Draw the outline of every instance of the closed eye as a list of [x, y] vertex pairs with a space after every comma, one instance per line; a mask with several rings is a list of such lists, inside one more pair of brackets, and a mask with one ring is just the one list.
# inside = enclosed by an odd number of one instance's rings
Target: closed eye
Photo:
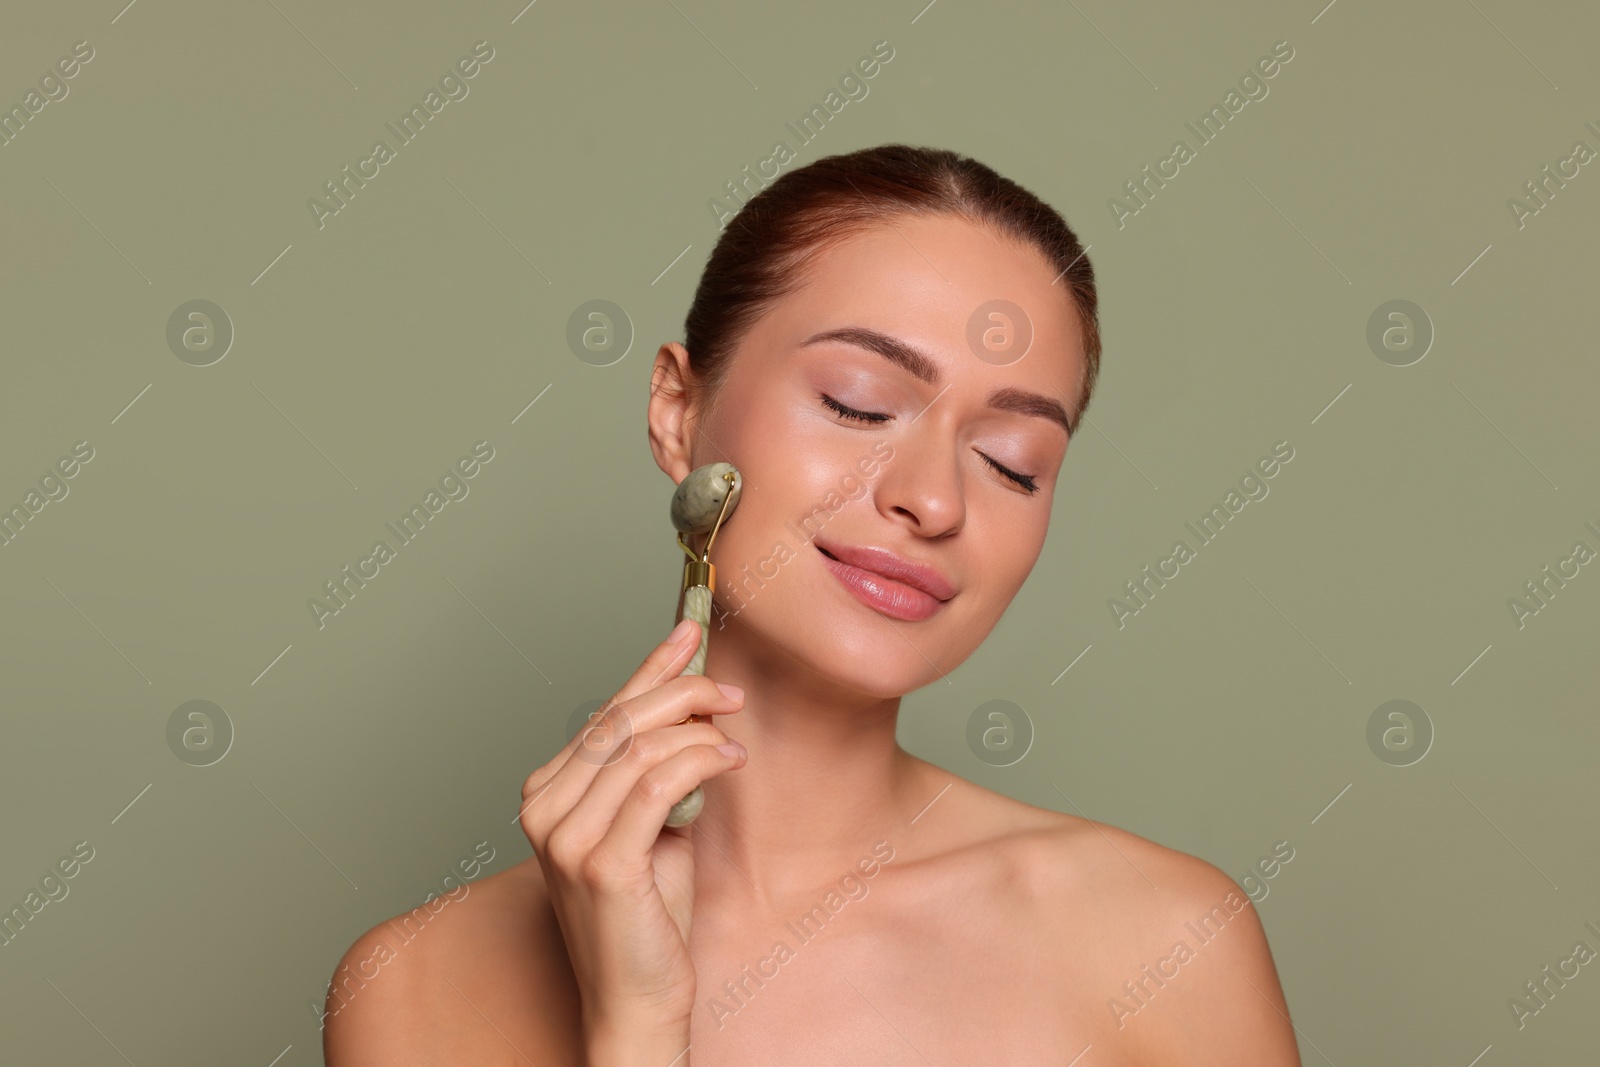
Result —
[[[847, 407], [826, 394], [818, 394], [824, 406], [838, 414], [841, 418], [859, 422], [878, 423], [887, 421], [893, 417], [885, 413], [863, 412]], [[986, 455], [980, 452], [986, 462], [1002, 475], [1022, 488], [1030, 494], [1036, 493], [1039, 487], [1034, 476], [1018, 473], [1007, 468]]]
[[1010, 470], [989, 457], [980, 452], [988, 463], [1004, 476], [1017, 484], [1031, 494], [1038, 491], [1038, 485], [1034, 476], [1021, 474]]
[[819, 394], [824, 405], [846, 419], [876, 423], [886, 421], [892, 417], [884, 413], [861, 412], [843, 405], [826, 394]]

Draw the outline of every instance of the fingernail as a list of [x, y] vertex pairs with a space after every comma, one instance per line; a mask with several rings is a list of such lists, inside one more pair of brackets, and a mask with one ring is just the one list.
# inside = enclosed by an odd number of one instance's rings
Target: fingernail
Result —
[[688, 636], [693, 626], [693, 620], [689, 618], [683, 618], [675, 627], [668, 636], [666, 643], [671, 646], [677, 644]]
[[748, 755], [743, 746], [736, 742], [730, 741], [731, 742], [717, 746], [719, 752], [730, 758], [742, 758]]
[[731, 700], [738, 701], [742, 700], [744, 696], [744, 691], [740, 686], [723, 683], [717, 683], [717, 686], [722, 693]]

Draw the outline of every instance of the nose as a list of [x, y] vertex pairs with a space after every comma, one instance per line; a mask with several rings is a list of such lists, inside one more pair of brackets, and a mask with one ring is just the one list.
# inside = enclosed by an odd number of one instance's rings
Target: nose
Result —
[[947, 536], [961, 528], [965, 520], [965, 501], [959, 457], [948, 432], [927, 419], [928, 425], [895, 441], [895, 454], [881, 469], [874, 496], [878, 511], [893, 522], [905, 525], [920, 536], [932, 539]]

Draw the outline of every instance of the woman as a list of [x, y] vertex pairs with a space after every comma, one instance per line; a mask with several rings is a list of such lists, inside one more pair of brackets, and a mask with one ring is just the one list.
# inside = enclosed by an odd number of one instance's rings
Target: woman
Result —
[[[1101, 823], [1019, 803], [909, 755], [895, 743], [900, 698], [952, 672], [989, 634], [1033, 567], [1044, 541], [1060, 469], [1095, 382], [1100, 350], [1093, 271], [1075, 235], [1052, 208], [980, 163], [948, 151], [892, 145], [822, 159], [777, 178], [725, 227], [687, 315], [685, 344], [665, 343], [656, 354], [647, 418], [653, 456], [675, 483], [705, 463], [731, 461], [745, 478], [740, 504], [715, 541], [716, 619], [704, 676], [680, 677], [700, 634], [692, 622], [654, 649], [610, 702], [598, 733], [576, 738], [524, 783], [522, 823], [536, 857], [478, 883], [350, 996], [330, 995], [324, 1046], [332, 1067], [450, 1063], [637, 1065], [892, 1063], [1298, 1065], [1294, 1036], [1260, 921], [1239, 888], [1213, 865]], [[670, 806], [702, 782], [706, 807], [690, 828], [661, 829]], [[345, 963], [376, 958], [396, 939], [392, 924], [379, 924], [346, 953]]]

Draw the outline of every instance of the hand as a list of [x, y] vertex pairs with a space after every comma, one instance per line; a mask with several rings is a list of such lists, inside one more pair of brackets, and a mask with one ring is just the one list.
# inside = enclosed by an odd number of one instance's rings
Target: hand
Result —
[[702, 781], [745, 764], [745, 750], [711, 722], [681, 723], [687, 716], [735, 713], [743, 706], [743, 692], [701, 676], [680, 674], [699, 645], [699, 626], [690, 620], [686, 634], [656, 647], [593, 721], [524, 783], [521, 823], [540, 863], [581, 995], [586, 1043], [629, 1035], [686, 1041], [696, 974], [687, 947], [693, 906], [693, 854], [689, 828], [664, 827], [670, 807]]

